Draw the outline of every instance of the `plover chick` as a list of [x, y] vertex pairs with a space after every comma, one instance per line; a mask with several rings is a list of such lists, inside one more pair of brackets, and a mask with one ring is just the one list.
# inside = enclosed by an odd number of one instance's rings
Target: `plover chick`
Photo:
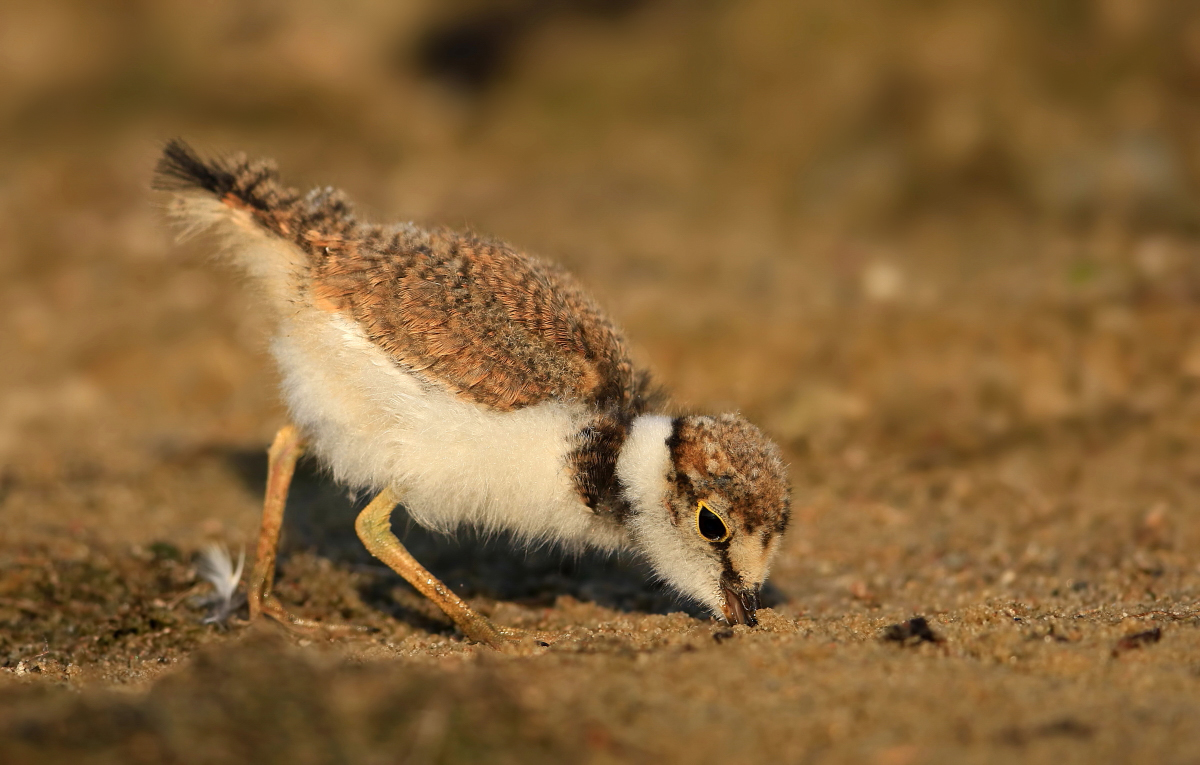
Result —
[[391, 512], [401, 503], [418, 524], [445, 532], [469, 525], [488, 531], [508, 530], [519, 541], [639, 552], [666, 584], [734, 624], [755, 625], [758, 595], [789, 519], [789, 481], [777, 446], [739, 414], [668, 416], [646, 373], [633, 367], [618, 329], [566, 272], [494, 240], [446, 230], [359, 222], [342, 193], [324, 188], [302, 195], [280, 184], [274, 164], [237, 156], [207, 160], [180, 141], [168, 143], [157, 167], [155, 187], [173, 193], [169, 210], [191, 230], [215, 229], [225, 252], [259, 284], [279, 323], [272, 347], [292, 423], [279, 430], [269, 451], [269, 474], [257, 555], [248, 590], [250, 613], [298, 624], [271, 593], [277, 546], [290, 479], [301, 451], [310, 450], [344, 483], [375, 495], [355, 523], [366, 548], [439, 606], [469, 639], [496, 646], [521, 638], [521, 632], [495, 625], [471, 608], [415, 561], [390, 530]]

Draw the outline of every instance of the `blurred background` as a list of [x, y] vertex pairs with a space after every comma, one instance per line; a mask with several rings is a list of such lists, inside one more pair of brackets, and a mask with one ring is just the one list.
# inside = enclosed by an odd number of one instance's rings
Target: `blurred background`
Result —
[[[924, 730], [947, 746], [1054, 739], [1093, 742], [1097, 753], [1152, 740], [1163, 756], [1195, 739], [1194, 629], [1171, 626], [1154, 661], [1125, 676], [1108, 663], [1122, 632], [1168, 623], [1200, 593], [1200, 311], [1200, 4], [1183, 0], [208, 0], [200, 4], [143, 0], [0, 1], [0, 596], [0, 666], [93, 667], [104, 682], [137, 683], [221, 635], [180, 599], [197, 581], [187, 559], [206, 540], [246, 545], [255, 538], [266, 444], [284, 419], [266, 346], [271, 327], [252, 295], [201, 241], [176, 245], [148, 182], [163, 142], [180, 135], [204, 151], [274, 156], [290, 183], [343, 187], [366, 218], [471, 227], [568, 266], [626, 328], [637, 354], [688, 409], [739, 409], [781, 441], [795, 480], [795, 522], [774, 574], [773, 602], [795, 650], [773, 667], [804, 673], [793, 684], [745, 692], [748, 663], [769, 660], [770, 629], [740, 659], [645, 673], [654, 688], [625, 688], [626, 673], [514, 665], [536, 701], [604, 687], [614, 705], [589, 712], [623, 734], [586, 734], [597, 752], [624, 736], [653, 753], [663, 741], [655, 719], [695, 723], [676, 750], [704, 758], [772, 749], [782, 762], [805, 747], [905, 741], [878, 732]], [[352, 535], [343, 494], [308, 470], [292, 548], [279, 579], [283, 599], [311, 616], [374, 624], [418, 658], [441, 654], [448, 631], [367, 564]], [[469, 596], [518, 601], [502, 619], [627, 631], [579, 649], [621, 656], [652, 627], [716, 652], [706, 624], [646, 614], [674, 607], [628, 583], [622, 589], [505, 552], [490, 563], [459, 555], [433, 566]], [[940, 679], [894, 703], [877, 691], [900, 676], [877, 639], [883, 624], [927, 612], [961, 663], [919, 665]], [[709, 683], [768, 706], [717, 710]], [[332, 513], [352, 554], [321, 550]], [[684, 689], [647, 715], [637, 706], [657, 688]], [[942, 712], [946, 698], [964, 699], [966, 720], [955, 724]], [[716, 716], [756, 735], [722, 737]], [[578, 721], [592, 697], [558, 705]], [[876, 762], [909, 763], [903, 751], [884, 750]], [[250, 710], [231, 729], [271, 715]]]

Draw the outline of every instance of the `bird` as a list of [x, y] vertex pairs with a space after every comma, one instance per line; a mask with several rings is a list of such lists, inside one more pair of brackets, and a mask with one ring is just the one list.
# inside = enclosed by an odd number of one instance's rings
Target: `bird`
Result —
[[233, 154], [203, 156], [179, 138], [165, 143], [151, 186], [167, 194], [166, 211], [186, 235], [210, 232], [216, 250], [247, 274], [273, 313], [275, 328], [271, 345], [289, 418], [268, 449], [268, 477], [254, 566], [247, 587], [248, 614], [298, 626], [314, 624], [288, 612], [273, 593], [275, 565], [288, 490], [298, 457], [309, 452], [341, 483], [372, 497], [354, 524], [365, 548], [443, 610], [468, 640], [499, 648], [527, 641], [530, 633], [491, 622], [420, 565], [391, 530], [391, 516], [399, 505], [422, 527], [450, 533], [466, 528], [508, 533], [516, 545], [554, 543], [564, 549], [631, 550], [647, 562], [654, 577], [731, 625], [756, 626], [759, 596], [790, 520], [791, 483], [780, 449], [765, 433], [738, 413], [676, 413], [649, 373], [632, 363], [623, 333], [571, 275], [557, 265], [480, 234], [405, 223], [382, 225], [360, 220], [344, 193], [325, 186], [304, 194], [282, 183], [275, 162]]

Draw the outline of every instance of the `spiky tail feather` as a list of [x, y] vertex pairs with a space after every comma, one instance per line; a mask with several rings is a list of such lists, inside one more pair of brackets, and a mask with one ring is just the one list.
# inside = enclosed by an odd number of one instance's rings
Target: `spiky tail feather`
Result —
[[298, 246], [309, 259], [321, 257], [324, 243], [352, 238], [357, 225], [348, 202], [340, 193], [331, 189], [315, 190], [304, 198], [294, 189], [281, 184], [275, 164], [269, 160], [250, 160], [243, 154], [204, 159], [184, 141], [175, 138], [167, 144], [157, 164], [152, 188], [175, 193], [181, 202], [174, 211], [192, 227], [203, 228], [217, 223], [212, 206], [187, 205], [188, 198], [207, 196], [221, 203], [231, 213], [241, 211], [265, 231]]
[[270, 225], [270, 213], [290, 208], [295, 205], [298, 195], [294, 190], [283, 187], [279, 184], [277, 169], [271, 161], [252, 161], [241, 155], [204, 160], [188, 144], [176, 138], [166, 145], [157, 165], [151, 188], [185, 194], [199, 192], [211, 194], [224, 204], [256, 213], [256, 220], [289, 239], [291, 232]]

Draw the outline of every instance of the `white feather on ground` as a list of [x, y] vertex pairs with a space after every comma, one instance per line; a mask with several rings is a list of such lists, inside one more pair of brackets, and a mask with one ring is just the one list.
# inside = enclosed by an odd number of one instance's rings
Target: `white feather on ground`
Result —
[[246, 599], [236, 591], [243, 573], [245, 558], [245, 550], [240, 550], [236, 566], [227, 547], [222, 544], [210, 543], [201, 550], [196, 566], [198, 575], [213, 586], [214, 592], [202, 602], [210, 608], [209, 612], [202, 621], [206, 623], [224, 624]]

